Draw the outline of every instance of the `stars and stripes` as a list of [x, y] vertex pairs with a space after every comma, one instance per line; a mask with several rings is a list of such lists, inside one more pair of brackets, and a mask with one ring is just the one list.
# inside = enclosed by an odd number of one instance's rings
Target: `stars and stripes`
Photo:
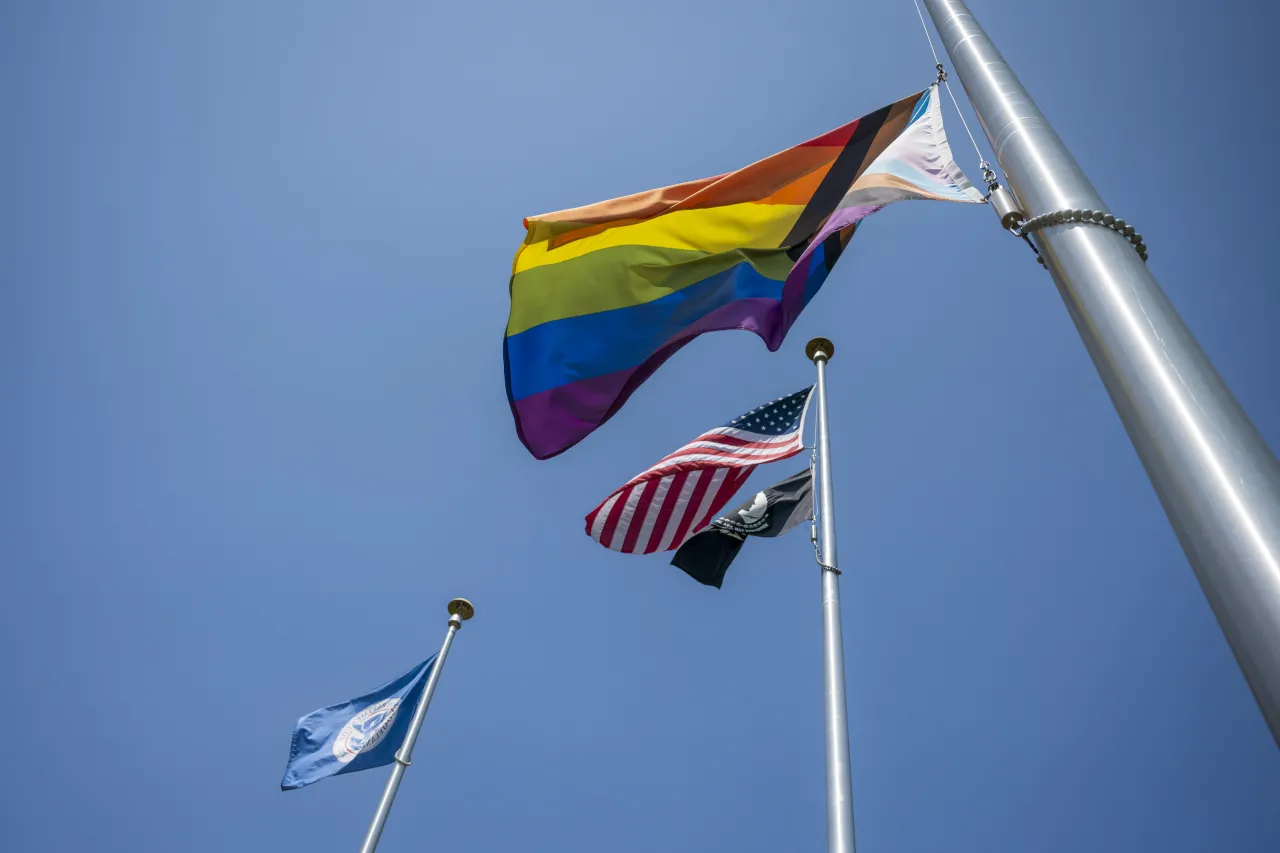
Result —
[[802, 451], [804, 418], [812, 386], [759, 407], [701, 435], [621, 486], [585, 518], [587, 534], [608, 548], [627, 553], [648, 553], [676, 549], [715, 518], [757, 465], [788, 458]]

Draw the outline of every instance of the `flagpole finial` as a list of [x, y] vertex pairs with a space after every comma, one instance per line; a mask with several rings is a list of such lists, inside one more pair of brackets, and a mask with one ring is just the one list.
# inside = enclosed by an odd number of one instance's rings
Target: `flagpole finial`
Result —
[[805, 351], [807, 357], [812, 361], [816, 361], [820, 354], [826, 360], [830, 360], [834, 353], [834, 345], [829, 339], [821, 337], [817, 337], [808, 342]]
[[455, 598], [448, 604], [447, 611], [451, 616], [455, 616], [464, 621], [471, 619], [474, 614], [474, 607], [466, 598]]

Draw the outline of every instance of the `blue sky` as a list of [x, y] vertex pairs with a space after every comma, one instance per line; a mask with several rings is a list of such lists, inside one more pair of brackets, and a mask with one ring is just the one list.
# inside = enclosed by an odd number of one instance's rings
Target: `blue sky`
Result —
[[[924, 87], [933, 65], [910, 2], [766, 3], [749, 0], [543, 4], [46, 2], [0, 4], [0, 464], [0, 555], [9, 600], [0, 627], [7, 746], [0, 801], [6, 848], [25, 851], [355, 850], [386, 776], [379, 769], [284, 794], [277, 790], [295, 718], [398, 676], [439, 646], [450, 597], [470, 596], [478, 612], [458, 638], [381, 850], [591, 852], [824, 849], [819, 576], [803, 534], [747, 544], [721, 591], [700, 587], [661, 559], [610, 554], [582, 534], [582, 516], [622, 481], [703, 429], [811, 381], [803, 343], [821, 333], [839, 346], [830, 373], [857, 834], [864, 851], [1276, 851], [1280, 846], [1280, 757], [1058, 296], [1027, 250], [978, 206], [903, 204], [870, 219], [777, 355], [745, 333], [706, 335], [669, 362], [608, 426], [559, 459], [535, 463], [516, 440], [503, 391], [500, 344], [521, 217], [737, 168]], [[1277, 210], [1261, 176], [1280, 123], [1270, 81], [1276, 12], [1265, 4], [1084, 0], [1069, 4], [974, 0], [971, 5], [1112, 208], [1147, 235], [1153, 271], [1272, 448], [1280, 447], [1280, 299], [1272, 263]], [[948, 103], [956, 159], [976, 178], [975, 157]], [[798, 466], [782, 462], [751, 480], [761, 487]]]

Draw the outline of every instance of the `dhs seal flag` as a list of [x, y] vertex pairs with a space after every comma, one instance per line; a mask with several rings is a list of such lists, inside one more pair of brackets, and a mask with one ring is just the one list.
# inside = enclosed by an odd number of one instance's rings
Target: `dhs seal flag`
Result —
[[314, 711], [299, 720], [293, 734], [288, 763], [281, 784], [282, 791], [301, 788], [328, 776], [372, 768], [390, 764], [403, 741], [415, 708], [436, 660], [434, 655], [404, 675], [358, 698]]

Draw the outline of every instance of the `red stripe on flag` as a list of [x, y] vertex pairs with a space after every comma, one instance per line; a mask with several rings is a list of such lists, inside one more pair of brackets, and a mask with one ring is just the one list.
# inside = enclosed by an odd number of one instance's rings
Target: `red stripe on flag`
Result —
[[695, 532], [709, 525], [734, 495], [745, 477], [741, 474], [750, 475], [751, 467], [727, 473], [718, 491], [713, 497], [707, 511], [692, 530]]
[[785, 446], [796, 438], [795, 433], [777, 437], [785, 440], [765, 440], [753, 441], [725, 435], [711, 435], [698, 438], [665, 457], [663, 461], [686, 452], [692, 447], [699, 445], [707, 445], [720, 446], [725, 449], [750, 450], [759, 450]]
[[599, 540], [593, 531], [597, 524], [603, 525], [606, 519], [601, 517], [606, 507], [612, 507], [612, 503], [619, 492], [615, 492], [603, 501], [590, 513], [585, 517], [587, 535], [594, 539]]
[[693, 523], [689, 527], [681, 544], [705, 528], [714, 517], [718, 508], [728, 501], [722, 496], [725, 492], [725, 484], [730, 480], [727, 473], [725, 477], [706, 500], [706, 509], [702, 512], [702, 507], [698, 507]]
[[714, 471], [704, 470], [694, 488], [675, 534], [670, 542], [674, 548], [683, 543], [685, 536], [694, 520], [694, 516], [697, 515], [704, 495], [714, 476]]
[[607, 547], [610, 547], [615, 532], [629, 496], [629, 490], [622, 490], [610, 511], [601, 533], [600, 542]]
[[796, 431], [774, 435], [761, 434], [748, 431], [736, 431], [727, 433], [719, 432], [709, 432], [689, 443], [706, 442], [713, 442], [752, 446], [758, 445], [781, 444], [793, 439], [797, 435]]
[[666, 464], [683, 464], [677, 460], [690, 457], [709, 457], [728, 460], [739, 459], [755, 464], [759, 462], [769, 461], [793, 455], [803, 450], [803, 445], [796, 444], [792, 445], [778, 445], [773, 448], [743, 451], [712, 447], [690, 448], [669, 456], [652, 471]]
[[842, 147], [847, 144], [857, 127], [861, 119], [857, 119], [841, 127], [801, 144], [795, 147]]
[[637, 539], [641, 530], [650, 505], [659, 485], [661, 478], [654, 478], [644, 484], [633, 514], [620, 550], [626, 553], [634, 553]]
[[673, 512], [678, 502], [680, 494], [688, 477], [688, 473], [680, 472], [675, 474], [660, 509], [644, 553], [653, 553], [657, 551]]
[[770, 455], [745, 457], [730, 455], [698, 454], [699, 459], [688, 461], [678, 462], [646, 472], [646, 477], [656, 475], [666, 475], [682, 471], [705, 470], [713, 471], [720, 468], [729, 468], [733, 469], [756, 466], [789, 458], [801, 452], [804, 447], [794, 447], [785, 451]]

